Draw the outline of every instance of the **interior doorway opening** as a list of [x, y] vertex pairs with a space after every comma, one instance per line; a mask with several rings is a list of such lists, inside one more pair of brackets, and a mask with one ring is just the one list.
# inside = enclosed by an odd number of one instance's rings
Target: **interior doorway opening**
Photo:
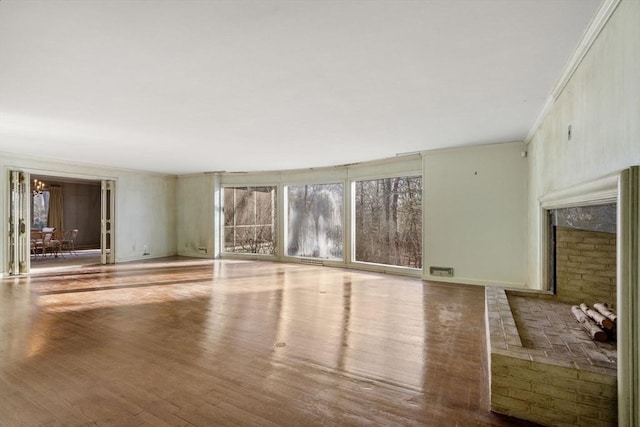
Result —
[[[96, 180], [32, 174], [30, 180], [30, 234], [32, 245], [30, 250], [31, 260], [31, 273], [37, 273], [84, 265], [101, 264], [101, 180]], [[51, 235], [45, 232], [53, 229]]]
[[97, 177], [71, 176], [16, 170], [10, 170], [9, 175], [9, 203], [8, 222], [9, 226], [8, 243], [7, 271], [11, 275], [46, 272], [52, 270], [84, 265], [111, 264], [115, 262], [114, 242], [115, 230], [114, 226], [115, 212], [114, 206], [115, 194], [115, 181], [101, 179]]

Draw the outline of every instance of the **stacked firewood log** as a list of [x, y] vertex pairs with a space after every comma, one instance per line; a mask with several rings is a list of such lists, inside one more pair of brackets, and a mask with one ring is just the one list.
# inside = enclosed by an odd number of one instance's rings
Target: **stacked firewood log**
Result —
[[575, 305], [570, 308], [574, 316], [593, 340], [599, 341], [616, 340], [616, 331], [617, 317], [615, 313], [608, 307], [606, 303], [595, 303], [592, 308], [582, 302], [579, 306]]

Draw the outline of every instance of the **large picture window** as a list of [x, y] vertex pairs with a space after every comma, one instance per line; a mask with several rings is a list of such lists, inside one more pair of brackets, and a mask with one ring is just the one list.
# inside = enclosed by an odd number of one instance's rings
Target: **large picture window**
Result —
[[422, 176], [410, 176], [360, 181], [355, 181], [355, 261], [374, 263], [415, 268], [422, 268]]
[[263, 187], [224, 187], [224, 219], [225, 243], [224, 248], [225, 252], [261, 254], [275, 255], [276, 251], [276, 236], [275, 187], [267, 186]]
[[31, 199], [31, 223], [31, 229], [42, 229], [43, 227], [47, 227], [48, 216], [49, 206], [49, 199], [50, 195], [49, 191], [44, 191], [33, 193]]
[[288, 208], [287, 225], [287, 256], [308, 257], [335, 260], [343, 260], [343, 220], [344, 216], [343, 197], [343, 184], [316, 184], [312, 185], [287, 186], [287, 204]]

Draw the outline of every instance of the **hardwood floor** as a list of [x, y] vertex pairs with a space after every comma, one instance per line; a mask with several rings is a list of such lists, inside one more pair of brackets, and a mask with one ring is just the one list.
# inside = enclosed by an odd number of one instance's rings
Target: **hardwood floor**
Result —
[[226, 260], [209, 261], [175, 258], [110, 266], [101, 266], [20, 278], [7, 278], [0, 280], [0, 426], [74, 425], [171, 426], [253, 425], [330, 426], [364, 425], [499, 426], [531, 424], [490, 413], [488, 407], [483, 288], [422, 282], [416, 279], [308, 265]]
[[57, 273], [68, 270], [83, 268], [87, 266], [100, 264], [100, 249], [85, 249], [78, 250], [73, 253], [65, 252], [60, 255], [55, 257], [50, 254], [46, 257], [36, 256], [31, 256], [30, 268], [31, 274], [46, 274]]

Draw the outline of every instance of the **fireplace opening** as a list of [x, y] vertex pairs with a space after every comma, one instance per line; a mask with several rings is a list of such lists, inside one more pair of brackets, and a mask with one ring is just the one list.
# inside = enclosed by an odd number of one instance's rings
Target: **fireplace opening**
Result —
[[616, 266], [617, 252], [616, 229], [616, 203], [610, 204], [553, 209], [549, 211], [550, 232], [548, 268], [550, 289], [556, 296], [558, 301], [574, 304], [586, 303], [590, 305], [597, 303], [605, 303], [614, 310], [616, 303]]

